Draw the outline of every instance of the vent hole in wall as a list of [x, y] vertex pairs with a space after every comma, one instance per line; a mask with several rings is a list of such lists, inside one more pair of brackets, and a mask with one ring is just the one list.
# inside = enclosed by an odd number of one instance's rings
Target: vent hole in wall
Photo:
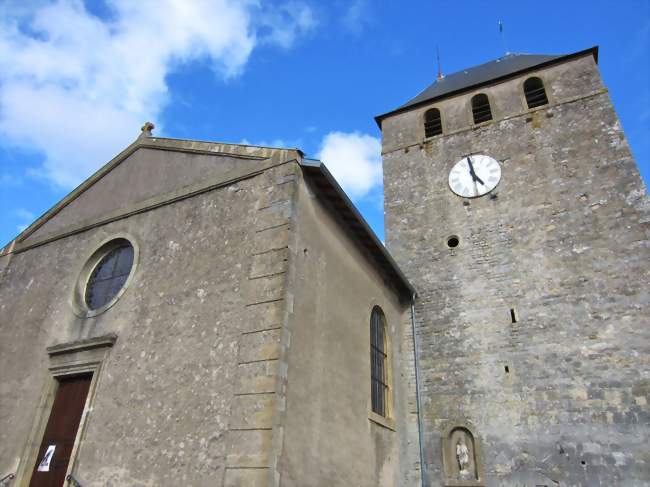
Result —
[[510, 311], [511, 322], [513, 323], [517, 323], [517, 318], [516, 313], [514, 308], [511, 308]]
[[459, 244], [459, 237], [455, 235], [454, 235], [447, 237], [447, 246], [450, 248], [456, 248]]

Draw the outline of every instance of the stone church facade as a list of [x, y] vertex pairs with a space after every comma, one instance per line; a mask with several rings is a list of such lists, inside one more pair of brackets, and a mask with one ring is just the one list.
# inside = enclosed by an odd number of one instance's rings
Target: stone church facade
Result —
[[138, 139], [2, 249], [0, 263], [0, 485], [33, 486], [427, 486], [642, 486], [650, 482], [650, 378], [648, 304], [650, 202], [599, 74], [596, 48], [564, 56], [510, 56], [440, 79], [407, 104], [378, 118], [383, 140], [386, 250], [322, 163], [306, 158], [301, 151], [154, 137], [148, 124]]

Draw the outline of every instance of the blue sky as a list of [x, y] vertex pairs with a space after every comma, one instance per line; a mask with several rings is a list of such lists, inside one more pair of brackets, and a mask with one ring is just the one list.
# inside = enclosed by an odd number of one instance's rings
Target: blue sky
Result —
[[[505, 51], [550, 54], [568, 53], [599, 45], [601, 71], [647, 186], [650, 176], [650, 1], [550, 1], [540, 2], [512, 1], [326, 1], [292, 0], [271, 2], [241, 1], [131, 0], [81, 1], [8, 1], [0, 2], [0, 205], [0, 246], [4, 244], [139, 135], [139, 128], [146, 119], [156, 123], [155, 135], [181, 138], [298, 147], [312, 157], [322, 157], [381, 238], [383, 225], [379, 131], [372, 117], [399, 106], [434, 81], [436, 70], [435, 50], [438, 45], [445, 74], [501, 57]], [[500, 38], [496, 22], [504, 22], [504, 37]]]

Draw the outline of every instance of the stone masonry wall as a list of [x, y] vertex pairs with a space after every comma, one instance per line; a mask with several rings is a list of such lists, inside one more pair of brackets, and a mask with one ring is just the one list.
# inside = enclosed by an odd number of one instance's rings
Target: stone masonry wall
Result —
[[[650, 216], [648, 198], [618, 120], [591, 55], [529, 74], [544, 78], [551, 105], [535, 110], [526, 110], [520, 86], [528, 75], [481, 89], [490, 96], [496, 121], [472, 128], [468, 113], [471, 92], [440, 102], [446, 134], [425, 141], [420, 125], [425, 107], [388, 118], [382, 123], [387, 246], [419, 292], [416, 310], [425, 430], [426, 486], [444, 486], [441, 449], [443, 429], [452, 424], [469, 423], [483, 449], [484, 485], [641, 486], [650, 482], [650, 411], [649, 234]], [[448, 189], [447, 177], [452, 165], [469, 153], [489, 154], [501, 163], [503, 176], [493, 195], [471, 200], [459, 198]], [[458, 234], [461, 244], [455, 249], [446, 248], [446, 237]], [[516, 311], [517, 323], [511, 321], [510, 308]]]

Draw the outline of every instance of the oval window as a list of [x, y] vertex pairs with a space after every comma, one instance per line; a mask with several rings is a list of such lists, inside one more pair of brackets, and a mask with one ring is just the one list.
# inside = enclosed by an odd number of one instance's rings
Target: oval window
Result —
[[132, 269], [134, 257], [134, 251], [132, 245], [127, 241], [122, 241], [119, 246], [111, 248], [99, 261], [91, 273], [87, 283], [84, 295], [84, 299], [87, 307], [92, 311], [97, 310], [107, 304], [116, 297], [124, 285]]

